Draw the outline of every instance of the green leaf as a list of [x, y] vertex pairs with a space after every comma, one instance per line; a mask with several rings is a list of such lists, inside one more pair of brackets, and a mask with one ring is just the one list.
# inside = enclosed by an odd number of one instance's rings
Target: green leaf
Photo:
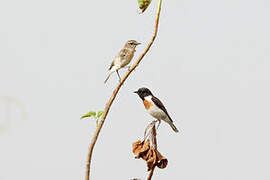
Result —
[[92, 111], [89, 112], [90, 116], [96, 116], [96, 112]]
[[140, 9], [141, 9], [141, 13], [143, 13], [147, 8], [150, 4], [151, 2], [151, 0], [138, 0], [138, 4]]
[[92, 111], [87, 112], [85, 115], [84, 115], [80, 118], [82, 119], [88, 117], [92, 117], [96, 119], [96, 112]]
[[97, 117], [99, 118], [103, 115], [104, 111], [98, 111]]

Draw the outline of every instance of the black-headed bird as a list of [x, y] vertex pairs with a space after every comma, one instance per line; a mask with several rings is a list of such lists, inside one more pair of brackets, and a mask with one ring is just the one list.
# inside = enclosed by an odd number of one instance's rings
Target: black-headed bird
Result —
[[168, 123], [175, 132], [179, 132], [175, 125], [174, 126], [173, 121], [171, 118], [162, 102], [156, 97], [155, 97], [149, 89], [145, 88], [141, 88], [134, 92], [135, 94], [136, 92], [143, 101], [143, 103], [147, 111], [151, 116], [160, 121], [161, 120], [162, 120]]

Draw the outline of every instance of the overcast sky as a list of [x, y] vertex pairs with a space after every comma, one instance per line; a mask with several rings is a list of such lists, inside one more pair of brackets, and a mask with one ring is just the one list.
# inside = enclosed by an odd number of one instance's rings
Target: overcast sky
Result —
[[[93, 156], [92, 180], [115, 179], [127, 180], [136, 177], [146, 180], [146, 163], [142, 160], [135, 160], [132, 151], [132, 143], [143, 137], [144, 128], [153, 120], [146, 112], [141, 101], [133, 91], [141, 87], [147, 87], [164, 102], [180, 133], [174, 133], [166, 123], [162, 123], [158, 131], [158, 146], [160, 151], [169, 161], [167, 168], [162, 170], [156, 169], [153, 179], [158, 180], [170, 179], [193, 180], [270, 180], [270, 154], [269, 132], [270, 120], [270, 43], [270, 0], [228, 0], [224, 1], [202, 0], [164, 0], [162, 8], [159, 33], [155, 43], [138, 68], [132, 74], [120, 91], [107, 118], [95, 148]], [[86, 161], [89, 143], [95, 129], [95, 120], [79, 120], [80, 116], [89, 110], [102, 110], [118, 82], [117, 75], [113, 74], [105, 86], [103, 82], [107, 75], [107, 70], [112, 60], [127, 40], [134, 39], [143, 44], [137, 48], [135, 59], [142, 52], [152, 35], [157, 2], [154, 0], [144, 14], [139, 15], [137, 1], [118, 0], [112, 1], [72, 0], [48, 0], [44, 1], [28, 0], [9, 0], [0, 2], [0, 180], [26, 179], [31, 180], [74, 180], [84, 179]], [[127, 70], [121, 70], [122, 75]]]

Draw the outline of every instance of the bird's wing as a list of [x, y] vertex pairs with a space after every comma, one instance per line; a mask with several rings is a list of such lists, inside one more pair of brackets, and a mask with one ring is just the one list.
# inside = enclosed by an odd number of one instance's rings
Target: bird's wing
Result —
[[155, 104], [156, 106], [157, 104], [158, 108], [160, 108], [164, 113], [165, 111], [165, 113], [172, 122], [173, 122], [166, 109], [162, 102], [156, 97], [154, 96], [153, 95], [151, 99]]
[[128, 54], [128, 50], [127, 49], [123, 49], [119, 52], [119, 56], [122, 58], [124, 57]]
[[[116, 65], [119, 60], [117, 59], [120, 59], [120, 63], [122, 58], [123, 58], [128, 54], [128, 50], [126, 49], [122, 49], [115, 58], [112, 62], [110, 68], [109, 69], [110, 71], [115, 64], [116, 63]], [[118, 61], [116, 62], [114, 61]]]

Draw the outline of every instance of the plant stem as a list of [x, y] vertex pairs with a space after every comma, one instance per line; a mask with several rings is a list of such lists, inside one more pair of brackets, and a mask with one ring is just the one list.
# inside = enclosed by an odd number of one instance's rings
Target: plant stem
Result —
[[157, 35], [158, 29], [159, 20], [161, 8], [162, 0], [159, 0], [158, 5], [155, 23], [155, 29], [152, 38], [144, 51], [139, 57], [136, 61], [126, 73], [121, 80], [121, 81], [114, 91], [113, 92], [112, 96], [110, 98], [105, 107], [104, 112], [99, 122], [95, 132], [89, 146], [88, 156], [87, 160], [86, 169], [86, 175], [85, 180], [89, 180], [90, 178], [90, 173], [91, 161], [92, 157], [93, 149], [98, 138], [100, 132], [102, 128], [106, 118], [108, 114], [112, 104], [118, 93], [123, 84], [129, 76], [136, 68], [139, 64], [143, 58], [149, 50], [153, 43]]

